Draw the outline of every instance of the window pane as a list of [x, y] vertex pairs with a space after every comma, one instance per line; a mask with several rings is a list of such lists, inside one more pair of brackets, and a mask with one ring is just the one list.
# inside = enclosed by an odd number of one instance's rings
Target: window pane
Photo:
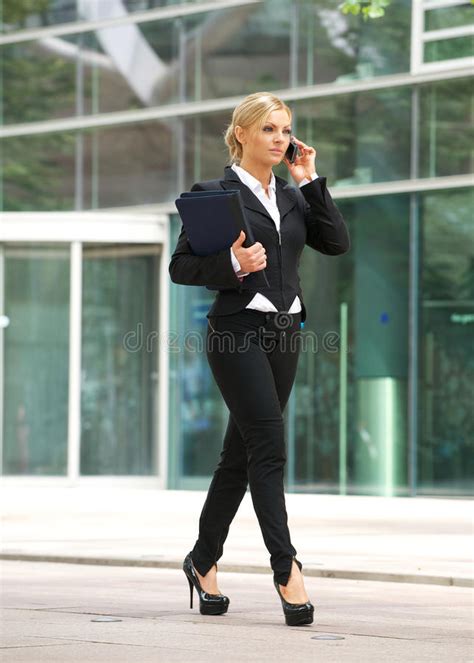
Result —
[[425, 12], [425, 29], [426, 31], [469, 25], [473, 23], [473, 8], [468, 4], [465, 5], [440, 8]]
[[399, 0], [392, 2], [383, 19], [364, 21], [361, 16], [343, 15], [339, 8], [342, 3], [338, 0], [321, 1], [303, 0], [299, 3], [298, 46], [298, 85], [306, 85], [356, 79], [406, 71], [410, 70], [410, 36], [411, 4], [410, 0]]
[[424, 193], [421, 206], [422, 252], [422, 293], [420, 365], [420, 438], [418, 459], [420, 491], [431, 494], [472, 494], [472, 477], [474, 473], [474, 409], [474, 226], [472, 216], [474, 198], [472, 190]]
[[420, 176], [425, 177], [442, 176], [471, 173], [474, 161], [474, 149], [472, 117], [473, 91], [470, 79], [458, 79], [438, 82], [421, 87], [420, 104]]
[[266, 2], [205, 14], [197, 14], [186, 18], [186, 95], [188, 100], [216, 98], [227, 96], [245, 95], [260, 90], [271, 90], [285, 88], [289, 86], [290, 55], [291, 7], [286, 0], [267, 0]]
[[116, 246], [86, 245], [84, 250], [82, 341], [81, 455], [81, 473], [85, 475], [155, 475], [156, 448], [158, 373], [158, 280], [159, 260], [157, 247], [144, 246]]
[[411, 91], [407, 88], [338, 96], [293, 102], [289, 105], [296, 111], [295, 135], [316, 148], [318, 173], [327, 176], [331, 182], [339, 186], [404, 179], [409, 177], [410, 150], [410, 119]]
[[0, 63], [2, 67], [5, 105], [3, 122], [7, 124], [134, 109], [176, 102], [179, 78], [177, 50], [177, 24], [175, 20], [146, 23], [139, 26], [132, 24], [83, 33], [0, 46]]
[[224, 131], [231, 119], [231, 112], [221, 112], [217, 113], [209, 113], [202, 116], [190, 117], [183, 120], [184, 130], [185, 162], [185, 187], [189, 190], [194, 182], [223, 177], [223, 171], [228, 159], [228, 150], [223, 138]]
[[447, 60], [472, 56], [474, 51], [474, 38], [470, 36], [427, 42], [424, 47], [424, 62], [431, 62]]
[[[289, 413], [290, 438], [294, 437], [294, 480], [296, 490], [339, 492], [341, 483], [340, 462], [347, 472], [347, 491], [361, 494], [405, 494], [407, 490], [407, 445], [408, 303], [409, 207], [408, 196], [402, 195], [338, 202], [338, 206], [351, 227], [352, 251], [345, 256], [329, 257], [307, 248], [303, 253], [300, 273], [308, 317], [304, 327], [308, 351], [301, 355], [293, 396], [293, 411]], [[340, 328], [342, 302], [348, 306], [347, 403], [340, 405]], [[340, 417], [344, 404], [347, 408], [347, 449], [345, 457], [339, 427]]]
[[177, 156], [178, 122], [174, 120], [159, 120], [153, 122], [139, 123], [108, 128], [92, 129], [84, 132], [83, 147], [83, 175], [84, 179], [83, 200], [84, 209], [141, 205], [173, 199], [176, 193], [178, 168]]
[[[169, 464], [170, 487], [177, 488], [186, 487], [205, 488], [218, 460], [227, 423], [228, 411], [210, 371], [205, 352], [207, 321], [206, 314], [214, 298], [214, 293], [203, 287], [191, 287], [170, 283], [170, 359]], [[181, 226], [180, 218], [176, 216], [170, 220], [171, 230], [170, 246], [174, 249]]]
[[[45, 39], [37, 41], [0, 45], [0, 71], [3, 87], [3, 111], [1, 123], [10, 124], [44, 120], [76, 114], [75, 83], [75, 54], [77, 37], [73, 36], [66, 40]], [[58, 40], [62, 42], [61, 46], [66, 49], [68, 57], [63, 54], [62, 48], [57, 45]]]
[[5, 386], [3, 467], [5, 474], [24, 475], [65, 475], [67, 470], [69, 334], [69, 251], [68, 247], [23, 244], [17, 245], [5, 245], [5, 314], [11, 322], [4, 332], [4, 382]]
[[3, 210], [8, 211], [16, 211], [69, 210], [74, 208], [75, 167], [74, 163], [75, 145], [75, 136], [71, 133], [24, 136], [4, 139], [1, 142], [3, 165], [0, 174], [3, 180]]
[[167, 120], [88, 130], [74, 133], [56, 133], [4, 139], [4, 209], [8, 211], [29, 210], [37, 211], [48, 210], [95, 209], [99, 207], [116, 207], [132, 205], [139, 205], [173, 199], [176, 193], [177, 159], [176, 142], [178, 138], [175, 120]]

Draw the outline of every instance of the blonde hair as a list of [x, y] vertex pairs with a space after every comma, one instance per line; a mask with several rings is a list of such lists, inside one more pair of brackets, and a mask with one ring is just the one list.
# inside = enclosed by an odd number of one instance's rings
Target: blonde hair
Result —
[[267, 119], [271, 112], [278, 110], [285, 110], [288, 114], [291, 121], [292, 115], [290, 108], [279, 98], [269, 92], [258, 92], [249, 95], [243, 99], [233, 111], [231, 123], [229, 124], [224, 133], [224, 140], [228, 148], [229, 154], [229, 165], [234, 163], [239, 164], [243, 155], [243, 150], [242, 145], [237, 139], [235, 135], [235, 127], [238, 125], [245, 129], [260, 129]]

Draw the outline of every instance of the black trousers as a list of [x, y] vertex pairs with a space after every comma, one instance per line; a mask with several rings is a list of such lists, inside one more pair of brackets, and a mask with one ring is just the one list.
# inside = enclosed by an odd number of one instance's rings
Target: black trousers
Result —
[[212, 372], [230, 413], [219, 462], [215, 470], [199, 520], [199, 535], [191, 554], [194, 566], [204, 576], [222, 554], [229, 527], [249, 486], [253, 504], [267, 549], [275, 581], [282, 585], [287, 584], [294, 558], [301, 570], [302, 564], [296, 558], [296, 550], [291, 542], [284, 493], [284, 467], [287, 459], [284, 435], [284, 423], [282, 414], [289, 397], [296, 373], [301, 338], [300, 331], [301, 314], [267, 313], [249, 309], [228, 315], [210, 317], [207, 331], [206, 354]]

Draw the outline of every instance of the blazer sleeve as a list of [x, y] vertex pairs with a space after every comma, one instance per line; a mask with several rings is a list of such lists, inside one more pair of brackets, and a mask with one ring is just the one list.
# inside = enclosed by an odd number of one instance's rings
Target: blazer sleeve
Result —
[[348, 252], [350, 248], [350, 239], [348, 229], [342, 215], [332, 199], [326, 185], [326, 177], [319, 177], [297, 189], [300, 203], [302, 205], [307, 233], [306, 244], [323, 254], [336, 255]]
[[[176, 247], [171, 257], [169, 265], [169, 272], [172, 282], [185, 285], [208, 286], [216, 288], [240, 288], [241, 282], [234, 270], [231, 259], [231, 253], [228, 248], [222, 250], [217, 253], [207, 256], [197, 256], [193, 252], [182, 223]], [[206, 190], [197, 182], [190, 191]]]

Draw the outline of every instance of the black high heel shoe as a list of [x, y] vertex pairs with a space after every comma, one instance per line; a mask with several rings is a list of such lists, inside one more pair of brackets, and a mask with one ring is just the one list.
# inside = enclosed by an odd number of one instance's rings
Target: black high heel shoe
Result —
[[193, 588], [195, 587], [199, 595], [200, 613], [204, 615], [219, 615], [227, 612], [230, 600], [227, 596], [220, 594], [211, 594], [203, 590], [193, 565], [190, 551], [185, 558], [183, 564], [183, 570], [188, 580], [190, 591], [190, 607], [192, 610], [193, 604]]
[[[278, 584], [274, 578], [274, 584], [281, 601], [283, 610], [285, 617], [286, 624], [290, 626], [298, 626], [313, 623], [314, 607], [310, 601], [302, 604], [295, 604], [287, 602], [282, 595]], [[294, 558], [293, 558], [300, 569], [301, 570], [300, 563]]]

